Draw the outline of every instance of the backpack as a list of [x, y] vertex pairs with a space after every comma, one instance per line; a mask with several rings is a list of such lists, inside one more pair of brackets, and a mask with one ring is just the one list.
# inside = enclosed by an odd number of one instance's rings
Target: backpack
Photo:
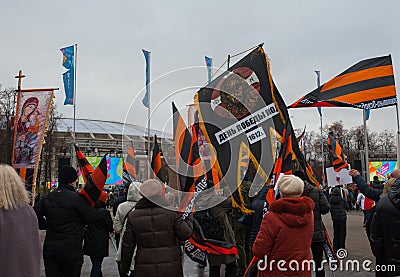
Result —
[[205, 238], [210, 239], [222, 241], [225, 241], [224, 235], [224, 231], [225, 227], [224, 228], [223, 222], [218, 221], [214, 219], [208, 210], [205, 210], [201, 211], [197, 211], [194, 215], [195, 220], [198, 222], [203, 232]]

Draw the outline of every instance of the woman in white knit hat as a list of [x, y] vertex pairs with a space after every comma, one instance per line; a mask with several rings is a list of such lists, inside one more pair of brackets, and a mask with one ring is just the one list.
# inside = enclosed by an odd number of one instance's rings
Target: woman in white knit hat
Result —
[[311, 277], [311, 268], [302, 265], [304, 260], [311, 260], [310, 247], [314, 229], [313, 213], [314, 203], [309, 197], [301, 196], [304, 189], [304, 183], [299, 177], [292, 175], [283, 175], [278, 181], [278, 188], [281, 195], [280, 199], [274, 201], [270, 204], [269, 211], [264, 217], [258, 234], [253, 246], [253, 254], [261, 260], [259, 266], [259, 276], [303, 276]]

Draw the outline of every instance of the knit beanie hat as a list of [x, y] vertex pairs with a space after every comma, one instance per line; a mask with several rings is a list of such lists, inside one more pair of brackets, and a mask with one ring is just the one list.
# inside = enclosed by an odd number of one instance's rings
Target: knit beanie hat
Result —
[[158, 180], [154, 179], [150, 179], [145, 181], [144, 181], [140, 188], [140, 194], [147, 198], [153, 197], [156, 196], [161, 196], [162, 194], [162, 189], [161, 184]]
[[304, 188], [304, 182], [299, 177], [292, 175], [284, 175], [279, 178], [278, 183], [278, 189], [280, 193], [283, 198], [292, 198], [301, 196], [303, 192]]
[[58, 178], [59, 183], [64, 184], [68, 184], [74, 182], [79, 178], [75, 169], [69, 165], [65, 165], [60, 168]]

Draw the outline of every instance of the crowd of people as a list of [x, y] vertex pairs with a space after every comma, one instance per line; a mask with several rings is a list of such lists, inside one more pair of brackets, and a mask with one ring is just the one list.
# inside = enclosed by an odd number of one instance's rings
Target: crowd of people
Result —
[[[111, 207], [107, 208], [107, 198], [100, 198], [92, 208], [84, 197], [76, 192], [77, 172], [70, 166], [63, 166], [59, 171], [59, 184], [57, 188], [40, 199], [33, 208], [29, 204], [29, 197], [20, 178], [13, 168], [7, 165], [0, 165], [0, 262], [3, 276], [40, 276], [40, 255], [43, 257], [46, 276], [80, 276], [85, 254], [89, 257], [92, 264], [91, 277], [102, 276], [102, 262], [109, 254], [110, 235], [115, 234], [118, 270], [120, 276], [183, 276], [183, 243], [193, 235], [193, 226], [201, 218], [191, 215], [185, 219], [176, 210], [165, 208], [172, 204], [165, 195], [161, 183], [153, 179], [141, 182], [127, 182], [121, 195], [115, 198]], [[232, 199], [213, 193], [199, 199], [197, 203], [199, 211], [206, 207], [206, 213], [218, 223], [222, 231], [218, 239], [236, 246], [239, 254], [208, 254], [209, 277], [220, 276], [221, 268], [225, 269], [225, 277], [243, 276], [252, 259], [293, 260], [300, 262], [313, 258], [316, 266], [316, 276], [326, 276], [322, 264], [326, 236], [322, 216], [330, 212], [334, 228], [333, 245], [334, 250], [345, 249], [347, 214], [349, 210], [361, 208], [364, 212], [363, 224], [378, 265], [395, 265], [396, 272], [376, 272], [377, 276], [398, 276], [400, 272], [400, 249], [398, 245], [400, 231], [400, 169], [393, 171], [389, 180], [383, 183], [376, 179], [368, 185], [357, 170], [349, 170], [355, 184], [330, 188], [318, 188], [307, 182], [305, 174], [299, 171], [279, 178], [277, 185], [278, 197], [270, 203], [266, 203], [267, 185], [255, 193], [250, 192], [251, 181], [242, 181], [240, 197], [253, 212], [247, 213], [240, 209], [232, 207]], [[258, 276], [311, 276], [311, 270], [302, 268], [295, 272], [281, 271], [275, 266], [258, 269]], [[42, 251], [40, 246], [39, 229], [46, 230]], [[211, 233], [207, 229], [213, 226], [202, 226], [206, 235]]]

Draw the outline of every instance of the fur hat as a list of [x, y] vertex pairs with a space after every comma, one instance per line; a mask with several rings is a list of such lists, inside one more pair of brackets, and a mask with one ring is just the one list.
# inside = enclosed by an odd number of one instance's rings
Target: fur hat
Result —
[[150, 179], [143, 182], [143, 183], [140, 187], [140, 194], [147, 198], [150, 198], [156, 196], [161, 196], [162, 194], [162, 189], [161, 184], [158, 180], [154, 179]]
[[58, 182], [62, 184], [69, 184], [76, 181], [79, 178], [75, 169], [69, 165], [65, 165], [60, 168], [58, 176]]
[[278, 189], [280, 193], [283, 198], [292, 198], [301, 196], [303, 192], [304, 188], [304, 182], [298, 177], [294, 175], [284, 175], [279, 178], [278, 183]]

